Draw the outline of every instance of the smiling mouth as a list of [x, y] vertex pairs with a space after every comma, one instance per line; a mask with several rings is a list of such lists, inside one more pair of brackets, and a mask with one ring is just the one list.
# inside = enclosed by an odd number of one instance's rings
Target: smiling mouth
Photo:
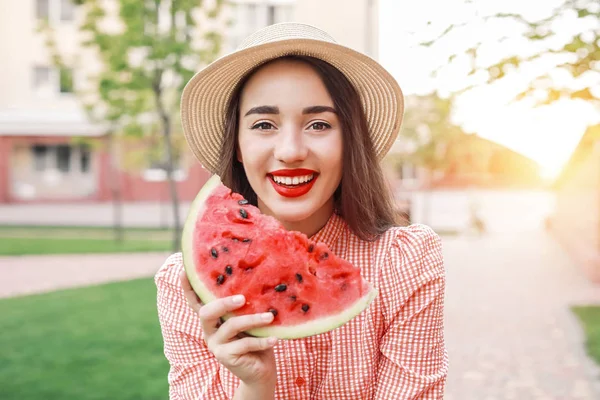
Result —
[[269, 177], [278, 185], [285, 187], [292, 188], [302, 186], [307, 184], [314, 180], [316, 174], [312, 173], [314, 174], [309, 174], [300, 176], [290, 177], [278, 176], [270, 174], [269, 173]]

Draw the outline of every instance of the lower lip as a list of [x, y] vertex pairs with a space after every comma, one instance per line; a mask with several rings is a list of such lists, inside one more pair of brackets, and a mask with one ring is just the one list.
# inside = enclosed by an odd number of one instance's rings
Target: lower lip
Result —
[[318, 175], [313, 178], [310, 182], [293, 187], [289, 187], [280, 185], [274, 181], [272, 175], [267, 175], [276, 192], [282, 196], [286, 197], [291, 198], [299, 197], [304, 195], [310, 191], [318, 177]]

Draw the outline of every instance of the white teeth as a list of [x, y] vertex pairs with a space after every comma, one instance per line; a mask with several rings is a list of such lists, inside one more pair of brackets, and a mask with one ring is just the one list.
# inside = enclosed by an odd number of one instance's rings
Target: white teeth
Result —
[[287, 185], [296, 185], [305, 183], [311, 181], [314, 177], [314, 173], [309, 175], [293, 177], [288, 177], [278, 176], [272, 175], [273, 180], [277, 183]]

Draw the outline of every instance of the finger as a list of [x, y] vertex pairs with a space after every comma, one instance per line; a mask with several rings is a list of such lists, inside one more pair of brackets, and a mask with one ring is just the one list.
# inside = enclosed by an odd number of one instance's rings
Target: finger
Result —
[[199, 298], [191, 286], [191, 285], [185, 271], [183, 271], [180, 275], [181, 286], [182, 286], [187, 303], [194, 312], [198, 312], [202, 306], [202, 304]]
[[214, 338], [215, 342], [221, 344], [229, 342], [232, 339], [243, 332], [253, 328], [261, 327], [267, 325], [272, 322], [274, 317], [272, 313], [267, 312], [265, 313], [255, 314], [233, 317], [224, 322], [215, 334]]
[[224, 345], [222, 350], [224, 354], [228, 354], [232, 355], [237, 356], [243, 355], [247, 353], [266, 350], [274, 347], [278, 340], [274, 337], [264, 338], [246, 337], [241, 339], [233, 341]]
[[220, 321], [221, 317], [233, 310], [239, 308], [245, 304], [245, 299], [243, 295], [237, 295], [214, 300], [202, 306], [199, 311], [201, 326], [206, 336], [214, 334]]

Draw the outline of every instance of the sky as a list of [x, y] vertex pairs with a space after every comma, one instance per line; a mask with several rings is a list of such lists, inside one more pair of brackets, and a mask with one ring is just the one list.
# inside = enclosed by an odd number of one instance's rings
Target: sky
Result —
[[[518, 34], [520, 27], [509, 22], [500, 22], [484, 25], [477, 25], [474, 13], [482, 15], [499, 12], [516, 12], [532, 19], [545, 18], [561, 0], [530, 1], [516, 0], [476, 0], [470, 6], [465, 0], [380, 0], [379, 60], [399, 82], [405, 95], [427, 93], [436, 89], [442, 96], [468, 85], [466, 76], [469, 66], [467, 57], [459, 55], [451, 65], [447, 61], [450, 54], [464, 52], [476, 39], [486, 43], [480, 55], [481, 63], [498, 61], [500, 55], [526, 55], [536, 51], [536, 46]], [[550, 106], [535, 107], [534, 100], [517, 103], [513, 101], [516, 94], [524, 89], [533, 76], [547, 70], [554, 60], [548, 59], [535, 63], [512, 76], [487, 86], [482, 85], [460, 96], [456, 104], [455, 120], [468, 132], [472, 132], [522, 153], [540, 163], [544, 176], [551, 178], [557, 175], [579, 141], [587, 126], [600, 121], [600, 114], [590, 104], [580, 101], [560, 101]], [[470, 28], [455, 34], [434, 48], [422, 48], [418, 43], [433, 37], [451, 23], [470, 21]], [[574, 14], [556, 22], [555, 31], [560, 33], [556, 39], [557, 46], [573, 32], [580, 30], [588, 21], [578, 20]], [[557, 74], [552, 76], [555, 83], [570, 84], [570, 77]], [[446, 66], [437, 78], [431, 77], [431, 72], [440, 66]], [[497, 39], [507, 32], [511, 32], [511, 38], [502, 43]]]

